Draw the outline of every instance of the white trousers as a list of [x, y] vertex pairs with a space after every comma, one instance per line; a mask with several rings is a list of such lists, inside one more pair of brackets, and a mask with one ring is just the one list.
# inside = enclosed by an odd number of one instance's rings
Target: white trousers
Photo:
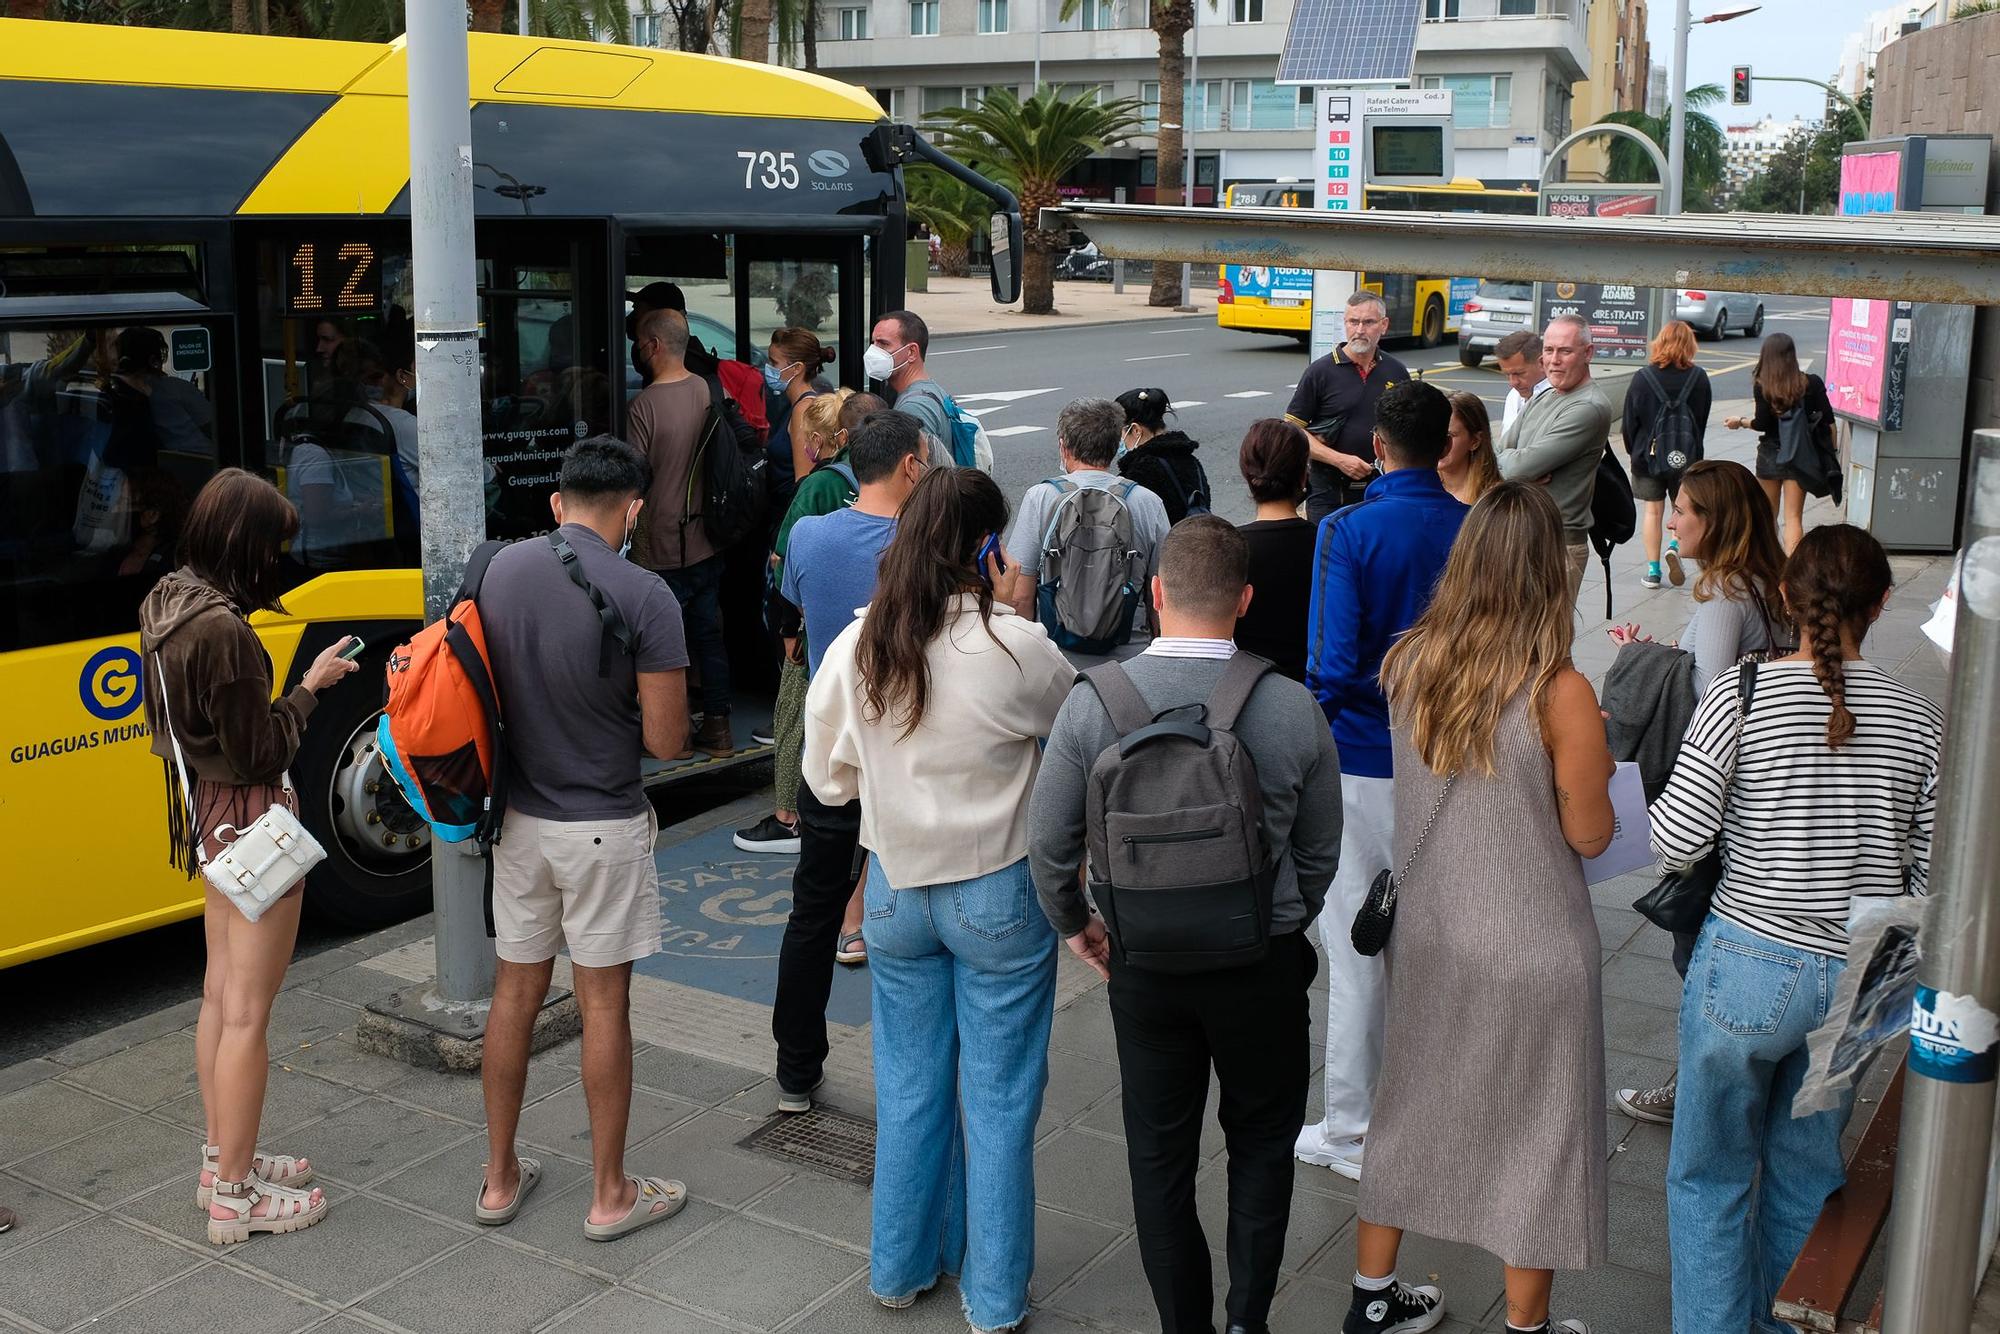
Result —
[[[1324, 1145], [1334, 1146], [1366, 1136], [1381, 1059], [1387, 983], [1382, 957], [1364, 957], [1353, 949], [1350, 934], [1353, 920], [1378, 872], [1390, 868], [1393, 855], [1394, 815], [1392, 779], [1342, 775], [1343, 822], [1339, 865], [1318, 923], [1326, 955], [1329, 997], [1324, 1076], [1325, 1114], [1317, 1129]], [[1315, 1127], [1307, 1126], [1301, 1142], [1308, 1141]]]

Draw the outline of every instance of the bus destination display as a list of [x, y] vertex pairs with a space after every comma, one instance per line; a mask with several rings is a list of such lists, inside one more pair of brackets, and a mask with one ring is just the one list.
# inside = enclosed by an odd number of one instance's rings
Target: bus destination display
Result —
[[375, 247], [371, 242], [324, 237], [311, 237], [298, 241], [289, 252], [286, 265], [287, 314], [311, 316], [360, 313], [378, 310], [381, 303], [381, 272]]

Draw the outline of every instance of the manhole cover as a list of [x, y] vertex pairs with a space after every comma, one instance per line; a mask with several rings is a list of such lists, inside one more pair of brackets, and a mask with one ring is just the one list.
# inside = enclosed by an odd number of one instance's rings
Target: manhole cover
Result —
[[873, 1182], [875, 1127], [874, 1122], [829, 1108], [817, 1107], [806, 1113], [775, 1113], [740, 1143], [740, 1147], [764, 1153], [867, 1185]]

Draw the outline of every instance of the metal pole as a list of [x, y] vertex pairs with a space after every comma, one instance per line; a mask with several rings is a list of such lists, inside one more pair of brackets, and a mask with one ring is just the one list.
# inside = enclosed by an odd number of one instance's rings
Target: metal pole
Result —
[[[410, 166], [410, 207], [416, 358], [422, 408], [419, 420], [420, 519], [426, 618], [433, 621], [447, 612], [469, 553], [485, 536], [481, 401], [467, 45], [463, 8], [435, 0], [409, 0], [406, 5]], [[484, 930], [483, 868], [471, 841], [461, 844], [434, 843], [433, 865], [437, 991], [445, 1001], [474, 1002], [492, 997], [494, 952]]]
[[1033, 68], [1033, 85], [1030, 90], [1030, 98], [1039, 91], [1042, 83], [1042, 32], [1045, 25], [1044, 7], [1047, 0], [1032, 0], [1035, 22]]
[[2000, 1009], [2000, 896], [1994, 895], [1995, 867], [2000, 866], [2000, 822], [1991, 817], [2000, 799], [2000, 749], [1992, 745], [1988, 725], [2000, 698], [2000, 466], [2000, 430], [1973, 432], [1971, 486], [1950, 673], [1949, 725], [1940, 766], [1928, 909], [1922, 935], [1915, 1011], [1896, 1168], [1894, 1225], [1886, 1274], [1883, 1334], [1931, 1334], [1969, 1329], [1975, 1292], [1987, 1259], [1980, 1244], [1995, 1113], [1994, 1013]]
[[[1125, 260], [1121, 258], [1112, 259], [1112, 284], [1114, 294], [1123, 294], [1125, 279]], [[1121, 204], [1126, 202], [1127, 192], [1126, 187], [1114, 187], [1114, 202]]]
[[[1183, 203], [1192, 206], [1195, 202], [1195, 132], [1199, 123], [1205, 119], [1206, 109], [1198, 74], [1199, 26], [1200, 4], [1197, 0], [1190, 30], [1189, 103], [1195, 114], [1183, 117], [1188, 123], [1184, 130], [1185, 170]], [[1191, 311], [1195, 309], [1192, 291], [1192, 264], [1183, 263], [1180, 282], [1181, 296], [1180, 310]]]
[[1667, 188], [1664, 213], [1679, 214], [1683, 208], [1686, 137], [1685, 104], [1688, 82], [1688, 49], [1691, 21], [1689, 0], [1676, 0], [1672, 86], [1670, 92]]
[[518, 13], [518, 33], [523, 36], [530, 35], [529, 0], [519, 0]]

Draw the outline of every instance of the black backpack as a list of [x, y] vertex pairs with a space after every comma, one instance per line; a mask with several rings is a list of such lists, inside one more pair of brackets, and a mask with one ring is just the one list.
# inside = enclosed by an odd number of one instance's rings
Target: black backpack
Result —
[[1829, 448], [1823, 447], [1820, 438], [1820, 421], [1802, 401], [1778, 417], [1778, 465], [1796, 477], [1808, 494], [1818, 497], [1829, 497], [1839, 504], [1842, 480], [1838, 456]]
[[1592, 519], [1588, 537], [1604, 568], [1606, 583], [1606, 618], [1613, 614], [1611, 585], [1610, 554], [1615, 547], [1631, 540], [1637, 529], [1637, 508], [1628, 475], [1607, 442], [1598, 464], [1592, 500]]
[[1678, 393], [1669, 399], [1654, 367], [1647, 365], [1638, 372], [1660, 401], [1647, 440], [1626, 442], [1636, 471], [1670, 483], [1702, 457], [1702, 443], [1697, 434], [1693, 414], [1687, 403], [1696, 379], [1692, 372], [1687, 374]]
[[[711, 544], [720, 551], [760, 528], [767, 505], [768, 461], [760, 450], [753, 455], [738, 449], [733, 432], [725, 429], [721, 412], [711, 401], [688, 477], [682, 524], [701, 523]], [[704, 498], [702, 507], [697, 511], [692, 503], [696, 476], [702, 478]]]
[[1090, 890], [1119, 959], [1131, 966], [1172, 973], [1195, 973], [1255, 963], [1266, 955], [1276, 864], [1263, 840], [1260, 791], [1254, 761], [1230, 729], [1271, 662], [1241, 650], [1229, 662], [1205, 703], [1183, 705], [1155, 714], [1118, 662], [1103, 664], [1083, 674], [1103, 704], [1118, 737], [1095, 758], [1087, 778], [1086, 827]]

